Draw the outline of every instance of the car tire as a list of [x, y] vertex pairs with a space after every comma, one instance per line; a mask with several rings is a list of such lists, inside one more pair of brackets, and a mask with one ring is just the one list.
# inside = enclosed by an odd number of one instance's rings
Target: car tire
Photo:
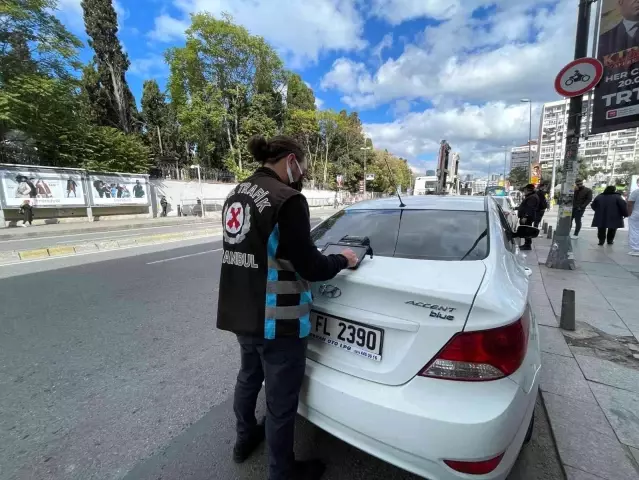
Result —
[[533, 413], [526, 435], [524, 439], [524, 444], [528, 444], [531, 441], [533, 433], [534, 427], [534, 417], [535, 419], [534, 413]]

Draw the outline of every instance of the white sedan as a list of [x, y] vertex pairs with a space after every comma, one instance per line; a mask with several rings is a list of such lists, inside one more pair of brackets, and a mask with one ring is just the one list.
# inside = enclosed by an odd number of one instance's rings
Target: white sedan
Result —
[[498, 203], [514, 231], [516, 231], [518, 227], [519, 222], [518, 215], [518, 211], [514, 201], [511, 196], [493, 196], [492, 198]]
[[[305, 379], [301, 394], [299, 413], [317, 426], [356, 447], [391, 464], [431, 480], [505, 479], [513, 466], [524, 442], [530, 439], [541, 368], [538, 328], [529, 303], [529, 269], [524, 265], [514, 241], [516, 235], [494, 201], [487, 197], [418, 196], [404, 198], [404, 209], [395, 198], [360, 203], [337, 213], [312, 230], [317, 247], [339, 242], [344, 236], [368, 236], [375, 256], [365, 258], [356, 270], [344, 271], [333, 280], [313, 285], [314, 303]], [[531, 227], [523, 227], [518, 234], [531, 236]]]

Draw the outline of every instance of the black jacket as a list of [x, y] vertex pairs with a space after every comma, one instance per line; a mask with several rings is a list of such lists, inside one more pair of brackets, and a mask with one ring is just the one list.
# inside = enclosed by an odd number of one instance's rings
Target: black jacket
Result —
[[347, 259], [341, 255], [324, 256], [317, 250], [310, 236], [310, 218], [308, 205], [304, 196], [282, 182], [272, 169], [260, 168], [250, 177], [234, 189], [226, 200], [223, 209], [223, 252], [218, 303], [217, 328], [243, 335], [256, 336], [269, 339], [280, 337], [306, 337], [310, 332], [310, 311], [312, 300], [309, 282], [329, 280], [347, 266]]
[[593, 194], [591, 189], [584, 186], [580, 189], [576, 189], [574, 192], [573, 201], [573, 208], [579, 210], [585, 210], [590, 203], [591, 203], [593, 198]]
[[525, 217], [530, 219], [535, 220], [537, 216], [539, 208], [539, 196], [534, 192], [525, 196], [522, 202], [519, 207], [518, 214], [518, 218], [523, 218]]
[[616, 192], [608, 194], [601, 194], [596, 197], [592, 203], [592, 208], [595, 212], [592, 224], [592, 227], [603, 228], [618, 229], [624, 227], [624, 218], [628, 216], [627, 202], [622, 198], [620, 193]]
[[544, 192], [538, 190], [536, 193], [539, 199], [538, 211], [540, 216], [543, 216], [548, 207], [548, 203], [545, 196]]

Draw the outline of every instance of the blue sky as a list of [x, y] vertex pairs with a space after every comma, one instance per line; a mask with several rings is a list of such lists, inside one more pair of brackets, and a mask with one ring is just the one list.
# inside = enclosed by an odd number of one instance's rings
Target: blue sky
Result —
[[[127, 78], [134, 93], [139, 100], [143, 80], [154, 77], [163, 86], [169, 73], [162, 56], [167, 47], [183, 45], [183, 31], [189, 25], [189, 13], [204, 11], [217, 15], [226, 11], [253, 33], [263, 36], [280, 54], [289, 68], [299, 73], [313, 89], [322, 108], [357, 110], [375, 145], [407, 158], [415, 169], [431, 168], [440, 140], [446, 138], [460, 155], [462, 172], [481, 174], [502, 169], [504, 147], [525, 143], [528, 135], [528, 106], [519, 101], [523, 98], [532, 98], [535, 117], [532, 130], [538, 131], [538, 110], [543, 102], [558, 99], [552, 87], [555, 74], [572, 57], [576, 10], [575, 0], [486, 0], [307, 0], [300, 2], [285, 0], [116, 0], [120, 26], [119, 36], [132, 62]], [[58, 17], [85, 41], [80, 0], [58, 0]], [[87, 48], [82, 53], [83, 60], [89, 60], [93, 53]]]

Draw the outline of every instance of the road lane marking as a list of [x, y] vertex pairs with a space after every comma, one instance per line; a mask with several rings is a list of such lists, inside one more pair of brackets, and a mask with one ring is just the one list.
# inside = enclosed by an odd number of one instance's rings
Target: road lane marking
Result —
[[191, 257], [210, 253], [217, 252], [222, 250], [222, 248], [210, 250], [205, 251], [176, 257], [173, 257], [156, 261], [146, 263], [149, 265], [161, 263], [175, 260], [187, 258]]

